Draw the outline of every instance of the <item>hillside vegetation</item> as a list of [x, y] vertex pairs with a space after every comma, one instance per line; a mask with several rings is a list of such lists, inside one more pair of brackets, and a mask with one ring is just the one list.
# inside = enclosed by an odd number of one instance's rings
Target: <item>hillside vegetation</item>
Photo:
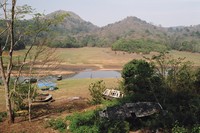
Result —
[[[116, 47], [116, 44], [125, 45], [125, 46], [117, 46], [117, 50], [127, 51], [124, 47], [130, 49], [129, 52], [142, 51], [142, 52], [157, 51], [164, 51], [167, 49], [172, 49], [181, 51], [200, 52], [200, 25], [185, 27], [172, 27], [166, 28], [159, 26], [154, 25], [138, 18], [130, 16], [122, 20], [108, 25], [103, 27], [98, 27], [89, 22], [82, 19], [77, 15], [75, 13], [63, 11], [58, 11], [47, 15], [52, 17], [57, 14], [64, 13], [68, 13], [69, 15], [65, 17], [65, 21], [54, 27], [51, 27], [53, 31], [50, 36], [58, 36], [54, 40], [49, 43], [49, 46], [54, 47], [65, 47], [69, 48], [74, 47], [92, 46], [101, 47], [112, 47], [112, 46]], [[141, 48], [135, 47], [135, 42], [139, 42], [137, 41], [144, 43], [142, 47], [145, 45], [144, 49], [148, 50], [141, 50]], [[134, 46], [136, 50], [132, 50]], [[127, 46], [128, 41], [130, 45]], [[148, 44], [148, 47], [146, 47], [146, 44]]]
[[[200, 52], [200, 25], [184, 27], [172, 27], [166, 28], [159, 26], [154, 25], [138, 18], [130, 16], [122, 20], [108, 25], [103, 27], [98, 27], [91, 23], [84, 20], [76, 14], [72, 12], [65, 11], [59, 10], [43, 17], [45, 21], [48, 17], [57, 21], [57, 16], [61, 15], [66, 14], [63, 21], [51, 26], [51, 30], [47, 33], [49, 34], [43, 33], [38, 36], [42, 38], [47, 38], [46, 42], [49, 47], [74, 48], [89, 46], [96, 47], [111, 47], [115, 50], [118, 50], [132, 52], [142, 52], [147, 53], [151, 51], [163, 51], [172, 49], [173, 50], [185, 51], [194, 52]], [[24, 30], [28, 30], [31, 26], [33, 28], [39, 25], [34, 25], [34, 20], [25, 20], [19, 22], [15, 27], [23, 27]], [[31, 41], [29, 37], [24, 37], [22, 43], [25, 39], [25, 41]], [[21, 44], [22, 47], [16, 47], [16, 50], [20, 49], [24, 49], [24, 45]], [[4, 26], [1, 19], [0, 24], [0, 30]], [[0, 42], [6, 41], [4, 35], [0, 40]]]

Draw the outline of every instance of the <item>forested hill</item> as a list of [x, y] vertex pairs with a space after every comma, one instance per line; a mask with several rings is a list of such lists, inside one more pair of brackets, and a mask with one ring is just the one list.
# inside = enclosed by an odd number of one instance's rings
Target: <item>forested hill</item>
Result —
[[[48, 43], [50, 47], [60, 47], [64, 48], [79, 47], [87, 46], [108, 47], [112, 47], [113, 50], [120, 50], [130, 52], [139, 52], [162, 51], [173, 49], [183, 51], [200, 52], [200, 25], [184, 27], [184, 26], [164, 28], [164, 27], [154, 25], [138, 18], [130, 16], [120, 21], [109, 24], [103, 27], [99, 27], [95, 25], [90, 22], [84, 20], [76, 14], [72, 12], [60, 10], [49, 14], [44, 17], [49, 18], [55, 18], [61, 14], [67, 14], [62, 22], [52, 26], [50, 31], [52, 31], [47, 34], [51, 41]], [[28, 22], [32, 23], [30, 19], [30, 21], [26, 21], [24, 25], [29, 25]], [[2, 25], [0, 22], [0, 29]], [[0, 39], [0, 42], [4, 40]]]
[[81, 33], [85, 33], [93, 31], [98, 29], [98, 27], [89, 22], [88, 22], [84, 20], [76, 14], [72, 12], [68, 11], [58, 10], [60, 11], [56, 11], [45, 16], [48, 17], [53, 18], [54, 16], [62, 14], [67, 14], [64, 20], [59, 24], [54, 27], [56, 29], [53, 29], [61, 34], [68, 34], [75, 35]]
[[200, 25], [195, 26], [183, 27], [172, 27], [166, 28], [159, 26], [153, 25], [147, 22], [136, 17], [131, 16], [126, 18], [122, 20], [108, 25], [103, 27], [98, 27], [91, 23], [84, 20], [73, 12], [59, 11], [46, 15], [49, 16], [53, 16], [62, 13], [68, 13], [64, 21], [57, 26], [52, 28], [56, 34], [56, 39], [49, 45], [52, 47], [77, 47], [88, 46], [107, 47], [111, 47], [115, 50], [120, 50], [132, 52], [148, 52], [153, 50], [157, 51], [161, 51], [169, 49], [183, 50], [184, 51], [200, 52]]

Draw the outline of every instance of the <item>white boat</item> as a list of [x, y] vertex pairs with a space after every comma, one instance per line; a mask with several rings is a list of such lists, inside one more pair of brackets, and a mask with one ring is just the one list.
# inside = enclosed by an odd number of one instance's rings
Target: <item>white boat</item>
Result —
[[122, 98], [123, 97], [123, 93], [121, 91], [112, 89], [106, 89], [102, 94], [105, 99], [109, 99], [118, 98]]

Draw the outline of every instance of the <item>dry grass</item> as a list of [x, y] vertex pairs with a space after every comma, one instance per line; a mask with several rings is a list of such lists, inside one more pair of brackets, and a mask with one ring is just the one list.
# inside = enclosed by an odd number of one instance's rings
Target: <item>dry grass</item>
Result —
[[[89, 91], [88, 89], [90, 84], [103, 79], [67, 79], [65, 80], [59, 81], [58, 80], [57, 85], [59, 89], [54, 91], [44, 91], [46, 92], [38, 91], [41, 93], [48, 93], [52, 94], [54, 99], [57, 100], [63, 100], [72, 97], [76, 97], [89, 98], [90, 96]], [[108, 88], [114, 88], [118, 87], [120, 80], [121, 79], [113, 78], [105, 78], [103, 80]], [[2, 89], [0, 89], [0, 112], [5, 111], [5, 103], [4, 90]]]
[[[60, 57], [63, 61], [65, 63], [69, 65], [91, 65], [99, 67], [101, 69], [121, 69], [124, 64], [133, 59], [142, 59], [144, 55], [140, 54], [132, 53], [118, 52], [120, 51], [116, 52], [113, 51], [109, 48], [103, 48], [87, 47], [83, 47], [85, 48], [67, 49], [58, 49], [57, 52], [58, 52]], [[146, 56], [150, 57], [154, 54], [152, 53], [144, 56]]]
[[173, 56], [175, 58], [182, 57], [180, 58], [185, 58], [186, 61], [190, 61], [194, 63], [195, 66], [200, 66], [200, 53], [195, 53], [180, 51], [170, 51], [169, 54]]
[[[50, 93], [52, 94], [55, 99], [62, 99], [72, 97], [78, 97], [89, 98], [90, 96], [89, 91], [88, 89], [90, 84], [103, 79], [68, 79], [60, 81], [57, 83], [59, 88], [58, 90], [49, 92]], [[107, 88], [114, 88], [118, 87], [120, 80], [121, 79], [113, 78], [106, 78], [102, 80], [105, 82]]]
[[3, 87], [1, 85], [0, 90], [0, 112], [5, 111], [6, 111], [5, 102], [5, 95]]

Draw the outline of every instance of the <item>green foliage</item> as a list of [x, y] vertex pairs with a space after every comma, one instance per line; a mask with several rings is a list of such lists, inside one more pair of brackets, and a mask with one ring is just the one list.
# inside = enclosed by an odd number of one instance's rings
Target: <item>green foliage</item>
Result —
[[183, 127], [178, 125], [179, 123], [177, 121], [172, 129], [172, 133], [187, 133], [188, 132], [186, 128]]
[[192, 129], [191, 133], [200, 133], [200, 125], [195, 125]]
[[[161, 54], [151, 60], [156, 62], [148, 63], [144, 61], [138, 60], [134, 60], [130, 62], [125, 65], [122, 72], [122, 76], [124, 80], [124, 84], [125, 88], [128, 92], [133, 91], [133, 94], [127, 93], [128, 95], [120, 101], [124, 103], [129, 102], [145, 101], [158, 102], [160, 103], [165, 111], [158, 115], [153, 115], [149, 117], [136, 120], [132, 126], [133, 128], [140, 127], [148, 127], [154, 129], [159, 127], [168, 129], [172, 128], [172, 124], [177, 120], [182, 125], [189, 129], [195, 124], [199, 124], [200, 103], [199, 88], [199, 69], [196, 70], [191, 67], [192, 64], [181, 59], [173, 59], [169, 57], [165, 56], [165, 54]], [[182, 127], [174, 126], [174, 131], [184, 130]], [[154, 64], [153, 66], [150, 64]]]
[[200, 84], [200, 68], [199, 68], [196, 70], [194, 76], [195, 74], [194, 84], [195, 88], [195, 92], [200, 95], [200, 88], [199, 90]]
[[18, 84], [15, 91], [13, 89], [12, 92], [12, 100], [15, 105], [15, 110], [21, 110], [26, 109], [26, 108], [28, 104], [27, 101], [28, 103], [27, 97], [28, 99], [29, 88], [30, 90], [30, 95], [31, 97], [35, 95], [36, 95], [36, 91], [32, 85], [30, 84]]
[[99, 133], [98, 127], [95, 125], [91, 126], [82, 126], [78, 128], [78, 129], [73, 132], [75, 133]]
[[106, 89], [105, 82], [102, 81], [104, 80], [101, 80], [94, 83], [91, 83], [89, 86], [90, 95], [92, 96], [92, 100], [91, 98], [90, 103], [94, 104], [98, 104], [102, 103], [103, 99], [102, 92]]
[[125, 121], [114, 121], [111, 125], [113, 126], [109, 127], [108, 132], [109, 133], [129, 133], [129, 129], [130, 131], [129, 127], [129, 123]]
[[125, 88], [125, 92], [133, 91], [136, 92], [145, 92], [150, 90], [150, 79], [153, 75], [154, 71], [152, 66], [150, 64], [143, 60], [133, 60], [126, 64], [125, 65], [122, 71], [122, 76], [124, 80]]
[[65, 37], [65, 39], [60, 39], [62, 40], [57, 39], [53, 40], [51, 43], [50, 42], [48, 46], [51, 47], [66, 48], [75, 48], [82, 47], [78, 42], [75, 37], [74, 37], [69, 36]]
[[148, 53], [153, 51], [157, 51], [159, 52], [168, 50], [166, 46], [161, 44], [158, 42], [151, 40], [129, 40], [121, 39], [119, 40], [118, 40], [114, 43], [112, 45], [112, 50], [117, 51], [135, 52], [137, 53], [141, 52], [144, 53]]
[[60, 118], [56, 119], [53, 119], [49, 120], [47, 124], [48, 124], [47, 127], [51, 127], [55, 130], [59, 130], [59, 131], [64, 133], [65, 131], [66, 133], [66, 128], [67, 126], [64, 120]]
[[[200, 52], [200, 47], [199, 40], [195, 39], [192, 39], [192, 42], [191, 39], [187, 39], [187, 37], [173, 36], [174, 37], [170, 37], [168, 38], [169, 42], [167, 45], [172, 49], [180, 51], [184, 51], [195, 52]], [[195, 33], [191, 36], [195, 36]]]
[[1, 123], [3, 121], [3, 117], [4, 119], [7, 115], [7, 112], [0, 112], [0, 121]]
[[97, 125], [95, 125], [96, 123], [97, 116], [97, 112], [93, 111], [88, 111], [88, 112], [77, 114], [79, 113], [72, 115], [74, 116], [69, 116], [65, 118], [68, 120], [70, 120], [70, 131], [76, 133], [81, 133], [81, 131], [84, 131], [84, 133], [89, 133], [87, 132], [96, 133], [96, 131], [98, 131]]
[[113, 133], [128, 133], [129, 131], [129, 123], [125, 121], [112, 121], [105, 119], [100, 118], [98, 114], [98, 111], [88, 111], [88, 112], [77, 114], [72, 115], [74, 116], [67, 116], [66, 119], [71, 121], [69, 127], [71, 132], [76, 133], [106, 133], [104, 132]]

